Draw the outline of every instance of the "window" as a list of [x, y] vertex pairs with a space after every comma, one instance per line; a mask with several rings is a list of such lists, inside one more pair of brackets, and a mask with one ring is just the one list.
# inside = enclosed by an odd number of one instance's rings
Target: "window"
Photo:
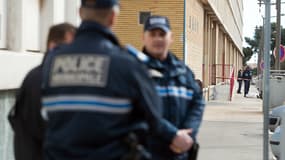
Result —
[[148, 12], [142, 11], [140, 12], [139, 13], [139, 24], [144, 24], [144, 23], [149, 16], [151, 16], [151, 12]]
[[0, 14], [0, 42], [2, 39], [2, 31], [1, 33], [2, 29], [2, 24], [1, 17], [2, 19], [2, 14]]
[[[24, 49], [28, 51], [32, 51], [37, 52], [40, 50], [39, 47], [39, 32], [40, 34], [39, 27], [39, 21], [40, 11], [39, 13], [40, 7], [40, 1], [38, 0], [29, 0], [29, 3], [22, 3], [22, 15], [21, 19], [23, 20], [23, 27], [22, 32], [23, 38], [22, 42], [23, 48]], [[33, 18], [32, 18], [28, 15], [33, 15]]]
[[190, 16], [189, 19], [189, 26], [190, 30], [195, 31], [193, 32], [198, 32], [199, 28], [199, 22], [197, 18], [193, 16]]
[[0, 48], [6, 48], [6, 33], [5, 35], [6, 31], [5, 31], [6, 29], [6, 14], [7, 16], [6, 11], [6, 0], [0, 0]]

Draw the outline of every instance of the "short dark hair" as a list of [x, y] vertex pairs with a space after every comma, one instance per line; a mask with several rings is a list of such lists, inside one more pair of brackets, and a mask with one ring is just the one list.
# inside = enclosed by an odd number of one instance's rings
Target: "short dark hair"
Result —
[[65, 36], [66, 32], [74, 32], [75, 34], [76, 30], [76, 27], [69, 23], [68, 23], [64, 22], [66, 23], [62, 23], [55, 25], [54, 25], [50, 27], [47, 39], [47, 48], [48, 46], [51, 42], [57, 43], [55, 44], [59, 44], [61, 43], [65, 40]]
[[102, 9], [106, 9], [111, 8], [116, 5], [119, 5], [119, 0], [81, 0], [81, 6], [84, 7], [91, 8]]
[[203, 82], [199, 79], [195, 79], [196, 82], [200, 88], [202, 90], [204, 86], [203, 87]]

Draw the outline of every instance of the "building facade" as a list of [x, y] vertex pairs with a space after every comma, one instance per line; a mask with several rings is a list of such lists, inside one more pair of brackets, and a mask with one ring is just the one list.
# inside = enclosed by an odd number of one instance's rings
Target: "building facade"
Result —
[[[193, 70], [197, 78], [203, 80], [205, 86], [214, 85], [224, 80], [232, 69], [237, 70], [242, 67], [242, 37], [243, 19], [242, 15], [243, 9], [243, 4], [242, 0], [139, 0], [120, 0], [121, 6], [121, 13], [114, 29], [123, 44], [129, 43], [140, 49], [142, 48], [142, 42], [143, 23], [147, 16], [159, 14], [169, 17], [174, 35], [174, 43], [171, 50]], [[41, 60], [42, 54], [34, 54], [37, 53], [44, 53], [45, 49], [45, 44], [48, 29], [53, 24], [66, 21], [75, 25], [79, 24], [78, 8], [80, 4], [80, 0], [0, 0], [0, 44], [1, 52], [25, 53], [29, 56], [36, 57]], [[26, 63], [30, 60], [26, 60], [23, 65], [38, 63], [40, 62]], [[6, 86], [6, 84], [0, 84], [0, 89]], [[20, 75], [23, 76], [26, 70]], [[30, 68], [30, 65], [25, 68]]]
[[243, 4], [242, 0], [143, 0], [139, 1], [129, 0], [121, 0], [121, 14], [118, 20], [118, 24], [114, 29], [119, 36], [123, 44], [130, 43], [138, 48], [142, 48], [141, 44], [143, 28], [143, 23], [146, 17], [150, 15], [163, 15], [169, 17], [174, 35], [174, 43], [172, 46], [171, 50], [193, 70], [197, 78], [203, 80], [205, 87], [215, 85], [221, 82], [226, 81], [229, 77], [232, 70], [236, 71], [242, 67], [242, 59], [243, 55], [242, 50], [243, 8]]
[[0, 0], [0, 66], [0, 73], [3, 78], [0, 82], [0, 90], [13, 89], [19, 87], [26, 73], [33, 67], [37, 65], [41, 62], [44, 53], [46, 49], [46, 39], [49, 27], [54, 24], [67, 21], [75, 25], [79, 24], [78, 8], [80, 4], [80, 0]]

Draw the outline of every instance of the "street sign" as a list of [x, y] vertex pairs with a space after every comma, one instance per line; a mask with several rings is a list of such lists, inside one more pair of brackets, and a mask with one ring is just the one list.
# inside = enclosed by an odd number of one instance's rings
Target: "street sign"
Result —
[[259, 66], [261, 71], [262, 70], [264, 69], [264, 61], [262, 59]]
[[[285, 49], [283, 45], [280, 45], [279, 55], [280, 61], [281, 62], [283, 62], [285, 59]], [[274, 52], [273, 52], [276, 59], [276, 48], [274, 48]]]

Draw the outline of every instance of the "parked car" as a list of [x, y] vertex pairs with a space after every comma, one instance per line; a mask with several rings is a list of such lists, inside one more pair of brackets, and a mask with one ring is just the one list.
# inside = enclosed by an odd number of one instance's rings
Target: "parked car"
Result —
[[284, 113], [285, 111], [285, 105], [283, 105], [278, 107], [277, 107], [273, 109], [272, 110], [269, 115], [269, 130], [272, 132], [274, 132], [275, 128], [277, 128], [280, 124], [283, 111]]
[[285, 114], [285, 105], [284, 105], [277, 107], [273, 109], [269, 115], [269, 130], [274, 133], [272, 135], [270, 138], [270, 142], [271, 148], [273, 154], [276, 158], [278, 160], [280, 156], [280, 144], [281, 134], [281, 130], [280, 126], [282, 118], [282, 114]]
[[281, 136], [280, 138], [281, 129], [279, 125], [275, 130], [271, 137], [270, 138], [270, 143], [272, 152], [276, 159], [278, 160], [280, 156], [280, 140]]

